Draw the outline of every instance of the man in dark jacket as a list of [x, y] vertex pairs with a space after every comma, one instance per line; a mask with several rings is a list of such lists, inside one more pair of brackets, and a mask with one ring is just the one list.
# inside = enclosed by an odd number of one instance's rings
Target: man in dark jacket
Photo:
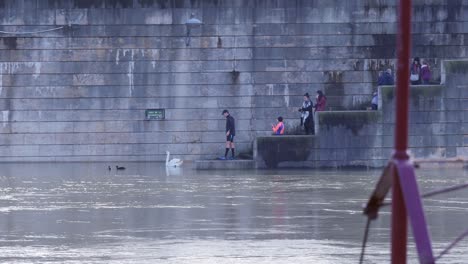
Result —
[[378, 85], [394, 85], [394, 79], [392, 74], [392, 70], [391, 69], [387, 69], [386, 71], [381, 73], [378, 80]]
[[231, 149], [232, 157], [233, 160], [235, 157], [235, 148], [234, 144], [235, 128], [235, 121], [233, 117], [230, 114], [228, 110], [225, 110], [221, 113], [225, 116], [226, 120], [226, 145], [225, 154], [223, 158], [220, 159], [227, 159], [227, 154], [228, 156], [229, 149]]

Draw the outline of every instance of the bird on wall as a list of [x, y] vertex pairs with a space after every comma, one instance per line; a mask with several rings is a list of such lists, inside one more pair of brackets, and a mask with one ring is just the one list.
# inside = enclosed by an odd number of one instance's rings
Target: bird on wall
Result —
[[125, 167], [117, 166], [116, 165], [116, 169], [119, 170], [125, 170], [126, 168]]
[[170, 158], [170, 152], [168, 151], [166, 151], [167, 156], [166, 157], [166, 167], [178, 167], [182, 165], [183, 164], [183, 160], [182, 160], [175, 158], [171, 160], [169, 160]]

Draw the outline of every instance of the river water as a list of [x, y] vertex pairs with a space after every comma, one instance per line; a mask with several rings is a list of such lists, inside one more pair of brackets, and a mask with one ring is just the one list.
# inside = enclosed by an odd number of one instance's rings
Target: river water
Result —
[[[246, 263], [306, 263], [325, 264], [358, 263], [361, 243], [365, 224], [362, 208], [380, 175], [380, 170], [307, 170], [195, 171], [187, 167], [168, 170], [160, 163], [134, 163], [122, 164], [127, 170], [115, 171], [115, 164], [85, 163], [29, 164], [0, 164], [0, 263], [211, 263], [215, 264]], [[439, 252], [458, 235], [468, 228], [468, 189], [424, 200], [435, 253]], [[365, 263], [389, 263], [389, 211], [384, 209], [377, 220], [372, 223]], [[417, 173], [422, 192], [467, 182], [468, 170], [459, 168], [421, 168]], [[443, 258], [440, 263], [468, 263], [468, 240], [464, 241]], [[413, 246], [409, 246], [409, 263], [417, 263]], [[109, 164], [113, 170], [106, 169]]]

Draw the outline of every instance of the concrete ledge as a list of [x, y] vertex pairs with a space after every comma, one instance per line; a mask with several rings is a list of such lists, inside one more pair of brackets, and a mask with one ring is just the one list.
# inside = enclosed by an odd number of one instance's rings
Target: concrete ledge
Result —
[[[432, 97], [441, 98], [445, 89], [445, 85], [411, 85], [410, 90], [411, 102], [414, 103], [421, 97], [428, 98]], [[385, 101], [393, 101], [394, 99], [396, 86], [379, 86], [380, 92], [379, 98], [380, 97]]]
[[255, 161], [253, 160], [200, 160], [194, 162], [194, 168], [197, 170], [232, 170], [251, 169], [255, 169]]
[[382, 114], [381, 111], [324, 111], [322, 112], [318, 112], [316, 116], [318, 121], [315, 125], [315, 130], [317, 135], [319, 135], [323, 127], [328, 129], [334, 127], [343, 127], [348, 130], [352, 131], [353, 135], [358, 135], [360, 130], [362, 130], [364, 126], [377, 124], [381, 119]]
[[304, 167], [304, 162], [317, 160], [315, 151], [318, 146], [317, 138], [314, 136], [302, 136], [285, 135], [281, 136], [273, 136], [257, 137], [254, 146], [254, 159], [257, 164], [257, 168], [296, 167]]

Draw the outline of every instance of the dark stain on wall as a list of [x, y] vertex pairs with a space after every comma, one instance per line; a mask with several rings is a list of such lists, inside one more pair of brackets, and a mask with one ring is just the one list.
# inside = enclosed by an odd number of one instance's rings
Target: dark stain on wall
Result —
[[446, 22], [447, 21], [456, 21], [457, 19], [460, 15], [460, 13], [463, 9], [463, 0], [451, 0], [447, 1], [447, 14], [448, 14]]
[[324, 93], [328, 96], [340, 97], [344, 95], [343, 73], [344, 72], [337, 71], [326, 71], [323, 73], [326, 79], [325, 85], [325, 89]]
[[17, 49], [17, 37], [6, 37], [2, 38], [4, 44], [7, 48], [8, 49], [12, 50]]
[[104, 0], [74, 0], [73, 5], [73, 7], [78, 8], [103, 8], [104, 6]]
[[389, 6], [383, 3], [380, 3], [380, 1], [369, 1], [369, 2], [365, 4], [364, 9], [364, 13], [365, 11], [366, 16], [369, 16], [369, 12], [372, 10], [378, 9], [379, 13], [379, 15], [381, 15], [387, 10]]
[[215, 7], [219, 6], [219, 0], [206, 0], [204, 3], [204, 7], [209, 6], [215, 6]]
[[202, 6], [202, 4], [206, 1], [194, 0], [190, 0], [191, 8], [201, 8]]
[[168, 5], [168, 0], [137, 0], [137, 5], [142, 8], [154, 7], [156, 8], [165, 9], [169, 7], [170, 7], [170, 3], [168, 7], [167, 3]]
[[237, 84], [239, 81], [240, 72], [234, 69], [234, 70], [230, 72], [231, 74], [232, 82], [235, 84]]
[[372, 37], [374, 41], [374, 46], [385, 46], [390, 48], [388, 49], [394, 50], [396, 46], [396, 35], [394, 34], [372, 34]]
[[361, 60], [356, 60], [353, 64], [353, 70], [358, 71], [362, 71], [363, 69], [363, 64]]
[[319, 118], [319, 122], [321, 126], [326, 126], [328, 130], [334, 127], [338, 127], [343, 126], [350, 130], [354, 136], [359, 135], [359, 133], [364, 126], [368, 124], [373, 124], [377, 123], [380, 119], [381, 113], [377, 111], [365, 111], [361, 112], [324, 112], [320, 113]]
[[173, 0], [173, 7], [178, 8], [201, 8], [205, 1], [197, 0], [189, 0], [191, 1], [185, 0]]
[[77, 32], [79, 30], [78, 27], [78, 25], [65, 25], [62, 30], [64, 36], [73, 37], [76, 31]]
[[106, 8], [132, 8], [133, 6], [133, 0], [106, 0], [105, 4]]

